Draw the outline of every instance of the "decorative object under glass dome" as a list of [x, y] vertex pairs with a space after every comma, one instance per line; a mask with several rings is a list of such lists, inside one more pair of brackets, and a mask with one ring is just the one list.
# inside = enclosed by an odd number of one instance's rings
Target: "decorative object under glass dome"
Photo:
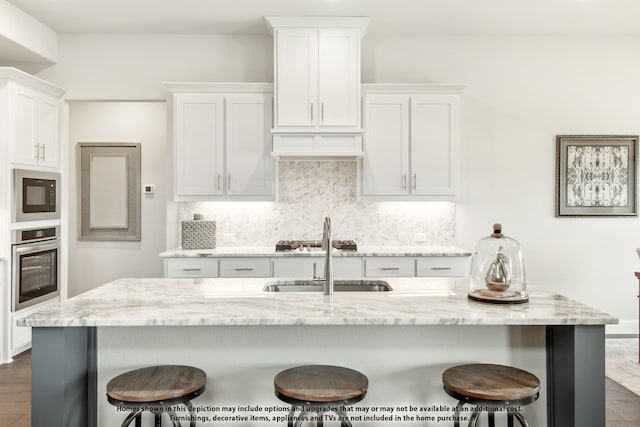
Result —
[[494, 224], [492, 234], [479, 240], [474, 250], [472, 259], [470, 287], [468, 298], [475, 301], [504, 304], [523, 303], [527, 302], [525, 271], [521, 247], [517, 241], [503, 234], [501, 224]]

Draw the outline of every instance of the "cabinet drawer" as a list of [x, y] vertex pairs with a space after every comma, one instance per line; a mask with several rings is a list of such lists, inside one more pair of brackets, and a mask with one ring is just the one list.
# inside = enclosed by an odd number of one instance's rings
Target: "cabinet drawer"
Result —
[[[288, 277], [309, 279], [313, 277], [314, 273], [314, 264], [316, 277], [324, 277], [324, 258], [320, 257], [306, 258], [293, 258], [273, 259], [273, 277]], [[362, 278], [362, 263], [360, 257], [333, 257], [334, 278], [339, 279]]]
[[368, 277], [411, 277], [415, 276], [415, 258], [393, 257], [368, 257], [364, 259], [365, 265], [365, 275]]
[[165, 259], [165, 277], [176, 278], [203, 277], [218, 277], [218, 259], [186, 258]]
[[468, 261], [469, 257], [426, 257], [417, 259], [417, 276], [424, 277], [432, 276], [441, 277], [462, 276], [466, 276], [468, 271]]
[[220, 259], [219, 268], [219, 277], [270, 277], [271, 275], [269, 258], [252, 258], [228, 259], [224, 258]]

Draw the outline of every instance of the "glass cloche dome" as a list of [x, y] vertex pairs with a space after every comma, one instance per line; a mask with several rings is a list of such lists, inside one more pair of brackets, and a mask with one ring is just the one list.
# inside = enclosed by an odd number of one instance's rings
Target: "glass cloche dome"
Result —
[[502, 234], [502, 224], [494, 224], [492, 234], [479, 240], [474, 250], [471, 268], [470, 287], [468, 298], [472, 300], [491, 303], [524, 303], [528, 301], [528, 296], [526, 292], [526, 286], [525, 271], [522, 252], [519, 243], [515, 240]]

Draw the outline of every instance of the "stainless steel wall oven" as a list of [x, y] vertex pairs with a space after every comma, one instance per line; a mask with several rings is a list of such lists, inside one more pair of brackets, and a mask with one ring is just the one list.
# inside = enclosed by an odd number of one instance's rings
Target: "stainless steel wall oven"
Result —
[[12, 236], [12, 274], [13, 312], [58, 296], [60, 292], [59, 279], [59, 256], [60, 248], [59, 227], [35, 228], [34, 229], [14, 230]]

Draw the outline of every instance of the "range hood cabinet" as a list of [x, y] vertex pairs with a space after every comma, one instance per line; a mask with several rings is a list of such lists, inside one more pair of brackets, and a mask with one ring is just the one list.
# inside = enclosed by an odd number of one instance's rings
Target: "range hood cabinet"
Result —
[[293, 156], [298, 157], [351, 157], [363, 155], [362, 149], [360, 53], [361, 39], [368, 24], [368, 17], [338, 17], [326, 18], [304, 17], [265, 17], [270, 31], [274, 38], [274, 88], [273, 157]]

